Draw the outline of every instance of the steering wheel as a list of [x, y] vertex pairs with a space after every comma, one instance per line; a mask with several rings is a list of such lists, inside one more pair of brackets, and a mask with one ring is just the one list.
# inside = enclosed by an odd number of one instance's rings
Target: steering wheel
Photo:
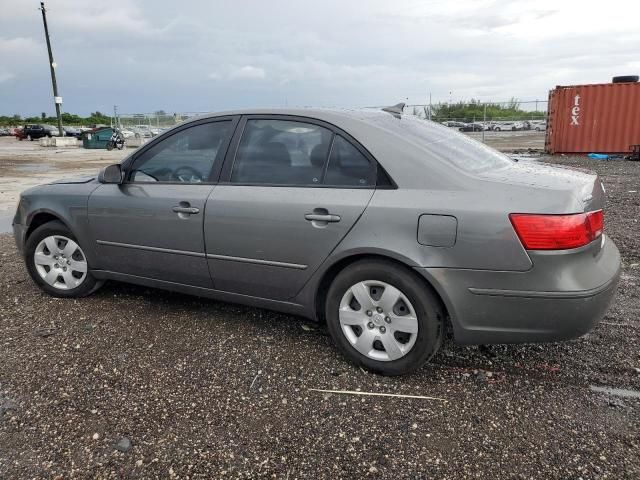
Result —
[[174, 170], [172, 174], [173, 179], [181, 182], [188, 183], [200, 183], [204, 181], [202, 174], [192, 167], [188, 166], [181, 166]]

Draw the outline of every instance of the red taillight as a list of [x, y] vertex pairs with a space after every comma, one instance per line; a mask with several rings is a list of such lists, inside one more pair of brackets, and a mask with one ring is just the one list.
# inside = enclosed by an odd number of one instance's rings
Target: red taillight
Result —
[[556, 250], [576, 248], [588, 244], [602, 235], [603, 229], [603, 214], [602, 210], [592, 212], [566, 215], [527, 214], [515, 213], [509, 215], [512, 225], [526, 250]]

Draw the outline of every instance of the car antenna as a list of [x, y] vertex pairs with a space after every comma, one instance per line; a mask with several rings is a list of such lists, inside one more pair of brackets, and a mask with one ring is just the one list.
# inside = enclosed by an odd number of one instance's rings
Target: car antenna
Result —
[[395, 105], [389, 107], [385, 107], [381, 109], [384, 111], [392, 114], [398, 118], [400, 118], [399, 115], [401, 115], [403, 112], [405, 105], [406, 104], [401, 102]]

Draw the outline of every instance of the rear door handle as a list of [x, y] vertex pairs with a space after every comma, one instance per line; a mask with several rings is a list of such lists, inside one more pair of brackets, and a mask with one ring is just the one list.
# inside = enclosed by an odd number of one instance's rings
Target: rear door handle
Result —
[[172, 209], [173, 212], [181, 214], [198, 214], [200, 211], [200, 209], [196, 207], [180, 206], [173, 206]]
[[335, 223], [333, 222], [338, 222], [342, 219], [339, 215], [327, 214], [315, 214], [309, 213], [305, 215], [305, 219], [309, 221], [328, 222]]

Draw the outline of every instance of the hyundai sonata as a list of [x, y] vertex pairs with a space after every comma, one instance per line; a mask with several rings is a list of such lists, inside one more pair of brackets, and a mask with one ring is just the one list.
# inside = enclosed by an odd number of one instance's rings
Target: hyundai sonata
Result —
[[350, 359], [374, 371], [391, 375], [406, 373], [423, 365], [437, 351], [448, 326], [459, 343], [476, 344], [554, 341], [578, 337], [591, 329], [609, 307], [619, 275], [620, 256], [615, 245], [603, 232], [605, 191], [598, 176], [531, 162], [517, 162], [452, 129], [402, 113], [401, 105], [381, 110], [343, 110], [301, 109], [236, 111], [203, 116], [181, 124], [154, 138], [119, 164], [108, 166], [97, 176], [59, 181], [27, 190], [22, 195], [14, 221], [14, 235], [32, 279], [47, 293], [61, 297], [80, 297], [95, 291], [105, 280], [123, 281], [282, 311], [325, 322], [338, 348]]

